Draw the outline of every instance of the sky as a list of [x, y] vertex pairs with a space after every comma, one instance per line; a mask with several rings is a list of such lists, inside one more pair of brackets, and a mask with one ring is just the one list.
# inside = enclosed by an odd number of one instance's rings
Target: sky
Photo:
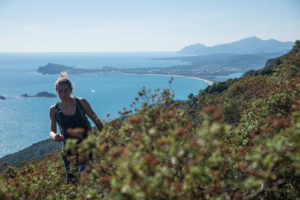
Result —
[[150, 0], [39, 0], [0, 0], [0, 52], [126, 52], [149, 51], [177, 51], [188, 45], [199, 43], [209, 46], [231, 42], [254, 36], [265, 40], [274, 39], [281, 41], [294, 41], [300, 39], [300, 0]]

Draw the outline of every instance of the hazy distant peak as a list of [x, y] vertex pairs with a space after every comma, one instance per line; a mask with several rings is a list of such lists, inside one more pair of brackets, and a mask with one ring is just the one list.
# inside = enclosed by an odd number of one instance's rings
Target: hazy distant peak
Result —
[[235, 42], [231, 42], [233, 43], [237, 43], [250, 42], [262, 42], [263, 40], [255, 36], [247, 38], [245, 38]]
[[[243, 41], [247, 40], [255, 41], [259, 41], [263, 40], [255, 36], [250, 36], [252, 37], [245, 38], [240, 40], [239, 41], [242, 41], [245, 40]], [[237, 42], [238, 42], [238, 41], [237, 41]]]
[[291, 50], [293, 46], [293, 42], [282, 42], [272, 39], [267, 40], [263, 40], [255, 36], [245, 38], [234, 42], [225, 44], [221, 44], [210, 47], [206, 47], [206, 46], [202, 44], [198, 44], [190, 45], [186, 47], [179, 51], [179, 53], [186, 54], [202, 55], [213, 54], [250, 54], [271, 53], [280, 52], [285, 53], [290, 50]]
[[179, 53], [188, 54], [195, 54], [195, 52], [199, 52], [204, 50], [205, 52], [205, 49], [209, 48], [203, 44], [197, 43], [198, 44], [193, 44], [183, 48], [183, 49], [179, 51]]
[[190, 45], [191, 46], [203, 47], [203, 48], [207, 47], [203, 44], [199, 43]]
[[207, 48], [207, 46], [203, 44], [199, 43], [195, 43], [197, 44], [192, 44], [186, 47], [187, 48], [195, 48], [199, 49], [203, 48], [203, 49]]

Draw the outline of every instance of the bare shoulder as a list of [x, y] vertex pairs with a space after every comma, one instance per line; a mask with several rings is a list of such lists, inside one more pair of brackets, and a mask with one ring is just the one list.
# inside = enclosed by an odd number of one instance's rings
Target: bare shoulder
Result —
[[83, 106], [85, 106], [89, 105], [88, 101], [84, 98], [80, 97], [77, 97], [80, 101]]
[[50, 106], [50, 109], [49, 112], [51, 120], [53, 118], [55, 118], [54, 109], [55, 111], [55, 105], [51, 105], [53, 106]]
[[86, 99], [83, 99], [85, 98], [80, 97], [75, 97], [81, 101]]
[[53, 112], [55, 108], [55, 105], [51, 105], [53, 106], [50, 106], [50, 112]]

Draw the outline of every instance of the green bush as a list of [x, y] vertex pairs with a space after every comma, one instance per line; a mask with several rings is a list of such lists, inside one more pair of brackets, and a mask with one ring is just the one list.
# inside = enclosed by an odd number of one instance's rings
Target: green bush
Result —
[[[189, 102], [183, 102], [173, 101], [173, 93], [169, 90], [156, 90], [153, 94], [145, 88], [139, 92], [132, 107], [137, 111], [126, 110], [122, 112], [120, 117], [104, 124], [104, 128], [100, 133], [94, 130], [94, 135], [89, 137], [78, 147], [68, 143], [68, 148], [73, 148], [81, 156], [86, 157], [89, 153], [93, 152], [93, 160], [86, 166], [86, 170], [81, 174], [79, 183], [68, 185], [65, 182], [63, 163], [60, 155], [52, 152], [43, 159], [25, 163], [22, 169], [9, 167], [0, 174], [0, 199], [7, 199], [299, 199], [300, 183], [300, 131], [300, 69], [296, 67], [297, 63], [287, 65], [283, 56], [283, 64], [286, 68], [290, 67], [297, 71], [291, 75], [289, 69], [279, 72], [283, 66], [274, 65], [272, 70], [276, 68], [276, 72], [269, 76], [255, 75], [244, 77], [228, 84], [228, 88], [218, 90], [212, 93], [200, 93], [197, 97], [196, 105], [191, 110]], [[293, 49], [291, 56], [296, 60], [300, 56], [297, 49]]]

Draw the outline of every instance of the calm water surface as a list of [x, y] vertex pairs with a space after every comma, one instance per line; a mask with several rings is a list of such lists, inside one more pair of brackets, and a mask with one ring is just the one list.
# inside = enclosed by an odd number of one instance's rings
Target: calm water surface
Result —
[[[176, 53], [112, 53], [90, 54], [86, 53], [80, 54], [0, 54], [0, 94], [8, 98], [4, 101], [0, 101], [0, 157], [18, 151], [35, 143], [49, 137], [49, 107], [57, 102], [59, 98], [21, 98], [20, 95], [26, 93], [30, 95], [34, 95], [41, 91], [45, 91], [55, 93], [54, 88], [54, 84], [59, 75], [43, 75], [36, 72], [37, 68], [50, 62], [60, 64], [71, 65], [83, 68], [93, 68], [107, 66], [123, 68], [136, 67], [167, 67], [186, 64], [176, 60], [160, 60], [154, 58], [175, 57]], [[130, 108], [130, 105], [139, 90], [144, 86], [153, 90], [157, 88], [169, 88], [169, 76], [157, 75], [113, 74], [91, 74], [89, 75], [69, 75], [75, 86], [73, 93], [74, 96], [83, 97], [87, 99], [98, 116], [103, 120], [110, 120], [115, 117], [118, 117], [118, 111], [122, 111], [123, 107]], [[207, 83], [203, 81], [181, 77], [175, 77], [171, 87], [175, 92], [175, 99], [186, 99], [190, 93], [196, 93], [207, 86]], [[110, 113], [110, 119], [105, 115]]]

